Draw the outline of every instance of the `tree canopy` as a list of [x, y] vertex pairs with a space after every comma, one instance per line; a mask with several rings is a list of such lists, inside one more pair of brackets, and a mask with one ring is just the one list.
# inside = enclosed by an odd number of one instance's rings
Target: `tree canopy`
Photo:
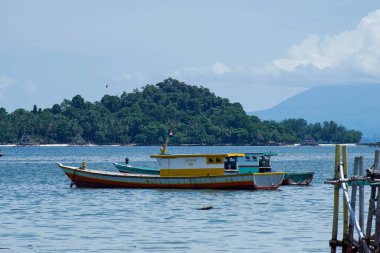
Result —
[[335, 143], [360, 143], [362, 133], [354, 130], [348, 130], [332, 121], [328, 122], [309, 124], [304, 119], [288, 119], [280, 122], [270, 121], [263, 121], [252, 115], [247, 115], [240, 103], [231, 103], [228, 99], [219, 97], [206, 88], [189, 85], [174, 79], [169, 78], [155, 85], [148, 84], [140, 90], [135, 89], [132, 93], [123, 92], [120, 96], [106, 95], [99, 101], [92, 103], [87, 101], [80, 95], [76, 95], [70, 100], [66, 99], [59, 104], [54, 104], [52, 108], [38, 109], [36, 105], [29, 111], [22, 109], [18, 109], [8, 114], [4, 108], [0, 108], [0, 143], [16, 143], [23, 133], [28, 133], [35, 141], [46, 144], [61, 143], [69, 143], [79, 134], [86, 141], [97, 144], [130, 144], [151, 145], [162, 144], [167, 137], [169, 129], [175, 129], [175, 134], [170, 143], [175, 144], [190, 144], [221, 145], [226, 144], [243, 145], [291, 144], [300, 142], [308, 135], [320, 142]]

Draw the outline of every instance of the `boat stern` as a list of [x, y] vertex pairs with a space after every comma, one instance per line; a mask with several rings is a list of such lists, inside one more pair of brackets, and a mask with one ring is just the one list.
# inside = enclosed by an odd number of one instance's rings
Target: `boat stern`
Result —
[[254, 188], [257, 190], [274, 190], [278, 188], [281, 184], [285, 175], [285, 172], [265, 172], [263, 173], [253, 173]]

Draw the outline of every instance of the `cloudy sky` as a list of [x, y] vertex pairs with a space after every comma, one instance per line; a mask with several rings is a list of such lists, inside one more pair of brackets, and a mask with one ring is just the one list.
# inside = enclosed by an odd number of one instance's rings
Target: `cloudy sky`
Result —
[[124, 91], [130, 92], [147, 84], [155, 84], [170, 76], [189, 84], [207, 87], [216, 94], [242, 104], [245, 110], [249, 112], [269, 108], [298, 93], [317, 85], [379, 83], [380, 71], [380, 2], [372, 0], [327, 0], [309, 1], [301, 0], [275, 1], [237, 0], [233, 1], [215, 0], [111, 0], [107, 1], [89, 0], [69, 0], [61, 1], [39, 0], [0, 0], [0, 106], [11, 112], [18, 108], [31, 110], [34, 105], [45, 108], [79, 94], [90, 102], [99, 101], [104, 94], [119, 95]]

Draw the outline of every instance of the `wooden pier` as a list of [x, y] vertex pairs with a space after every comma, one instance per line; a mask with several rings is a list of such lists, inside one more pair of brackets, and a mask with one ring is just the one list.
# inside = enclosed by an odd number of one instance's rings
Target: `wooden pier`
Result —
[[[372, 253], [380, 253], [380, 178], [379, 165], [380, 151], [376, 150], [374, 162], [370, 169], [366, 169], [366, 174], [364, 174], [363, 161], [363, 156], [355, 157], [353, 175], [352, 177], [348, 178], [347, 147], [343, 146], [337, 145], [335, 151], [334, 179], [325, 180], [325, 183], [334, 185], [334, 205], [333, 212], [332, 235], [330, 242], [331, 253], [335, 253], [340, 246], [343, 253], [353, 253], [357, 252]], [[365, 233], [363, 229], [364, 225], [365, 214], [364, 205], [364, 186], [369, 186], [371, 191], [369, 199], [366, 228]], [[341, 239], [338, 239], [338, 224], [340, 215], [343, 215]], [[343, 197], [342, 201], [343, 211], [339, 213], [340, 192], [342, 192]], [[350, 200], [348, 189], [351, 185], [351, 198]], [[356, 209], [357, 198], [359, 194], [358, 207]], [[358, 209], [359, 215], [354, 212]]]

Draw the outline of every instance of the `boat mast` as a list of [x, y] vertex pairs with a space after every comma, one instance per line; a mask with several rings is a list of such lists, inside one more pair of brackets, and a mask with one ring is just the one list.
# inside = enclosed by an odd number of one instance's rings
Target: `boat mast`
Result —
[[166, 152], [167, 147], [169, 140], [169, 138], [167, 138], [165, 143], [163, 144], [161, 149], [160, 150], [160, 155], [164, 155]]
[[164, 144], [163, 144], [161, 149], [160, 150], [160, 155], [164, 155], [166, 152], [167, 146], [169, 142], [170, 137], [173, 137], [174, 136], [174, 132], [173, 129], [170, 129], [169, 134]]

